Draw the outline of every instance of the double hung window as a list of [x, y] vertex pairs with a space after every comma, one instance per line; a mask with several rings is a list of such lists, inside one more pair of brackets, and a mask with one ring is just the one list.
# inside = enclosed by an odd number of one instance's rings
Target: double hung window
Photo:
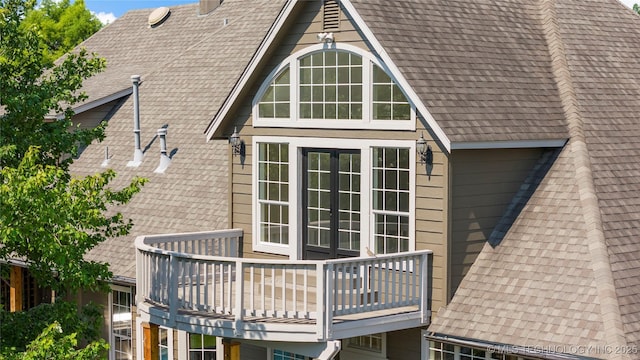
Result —
[[111, 338], [111, 355], [114, 360], [127, 360], [132, 358], [132, 331], [133, 327], [132, 320], [132, 293], [130, 288], [113, 286], [111, 297], [111, 325], [112, 329]]

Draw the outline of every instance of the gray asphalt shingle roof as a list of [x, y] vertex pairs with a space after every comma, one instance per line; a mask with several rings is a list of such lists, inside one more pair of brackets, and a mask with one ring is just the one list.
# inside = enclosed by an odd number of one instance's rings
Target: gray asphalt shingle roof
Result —
[[452, 142], [567, 139], [568, 135], [564, 122], [564, 115], [551, 68], [550, 56], [544, 35], [540, 30], [540, 17], [537, 11], [537, 1], [460, 1], [438, 0], [400, 0], [391, 2], [382, 0], [352, 0], [353, 5], [423, 102], [437, 122]]
[[[262, 0], [228, 0], [207, 16], [197, 15], [198, 4], [171, 7], [171, 16], [160, 26], [151, 29], [146, 22], [151, 10], [136, 10], [128, 13], [87, 40], [83, 46], [107, 59], [107, 71], [85, 82], [85, 89], [92, 100], [131, 85], [130, 75], [141, 74], [140, 107], [142, 149], [149, 147], [139, 168], [126, 167], [133, 156], [133, 99], [128, 98], [109, 121], [104, 142], [89, 146], [72, 166], [76, 174], [88, 174], [100, 171], [106, 146], [111, 154], [109, 165], [119, 175], [114, 185], [122, 185], [134, 176], [146, 177], [150, 180], [128, 205], [122, 209], [125, 216], [134, 219], [135, 226], [129, 236], [112, 239], [99, 245], [87, 257], [92, 260], [108, 261], [115, 276], [135, 279], [135, 253], [133, 241], [137, 235], [211, 230], [228, 228], [228, 144], [224, 141], [206, 142], [203, 132], [250, 59], [283, 6], [284, 1]], [[164, 174], [153, 173], [160, 161], [159, 142], [155, 138], [157, 129], [168, 124], [167, 144], [169, 152], [175, 151], [171, 164]]]
[[[637, 15], [615, 0], [573, 2], [559, 0], [535, 2], [531, 11], [541, 13], [540, 32], [546, 32], [558, 84], [566, 113], [566, 124], [571, 140], [495, 249], [487, 244], [463, 281], [450, 304], [436, 315], [430, 331], [493, 342], [526, 345], [559, 345], [566, 346], [604, 344], [635, 347], [640, 346], [640, 211], [639, 179], [640, 129], [637, 115], [640, 110], [640, 48], [636, 40], [640, 35], [640, 21]], [[591, 356], [633, 358], [632, 352], [585, 354]], [[501, 6], [515, 6], [517, 2], [501, 0]]]
[[[527, 345], [626, 344], [640, 346], [640, 154], [638, 114], [640, 110], [640, 19], [615, 0], [535, 0], [481, 0], [473, 2], [457, 0], [351, 0], [352, 4], [452, 142], [571, 139], [547, 171], [528, 179], [538, 187], [526, 200], [515, 198], [521, 210], [508, 225], [496, 230], [501, 242], [494, 248], [487, 243], [448, 306], [437, 313], [429, 330], [444, 334], [493, 342]], [[135, 278], [134, 235], [215, 229], [228, 227], [228, 145], [223, 141], [206, 142], [203, 133], [243, 71], [284, 4], [285, 0], [227, 0], [209, 16], [197, 16], [197, 4], [174, 7], [168, 21], [153, 30], [147, 26], [148, 10], [130, 12], [86, 41], [84, 46], [107, 58], [107, 71], [87, 81], [85, 88], [93, 99], [104, 97], [131, 86], [130, 74], [142, 74], [141, 97], [142, 145], [151, 145], [140, 168], [125, 167], [133, 154], [132, 100], [128, 98], [110, 120], [105, 143], [88, 147], [72, 168], [81, 175], [100, 171], [106, 145], [113, 156], [109, 165], [118, 172], [120, 185], [135, 175], [150, 177], [150, 182], [123, 211], [136, 222], [131, 236], [109, 240], [90, 253], [90, 259], [108, 260], [116, 276]], [[168, 147], [177, 151], [166, 174], [153, 174], [159, 159], [155, 131], [168, 124]]]

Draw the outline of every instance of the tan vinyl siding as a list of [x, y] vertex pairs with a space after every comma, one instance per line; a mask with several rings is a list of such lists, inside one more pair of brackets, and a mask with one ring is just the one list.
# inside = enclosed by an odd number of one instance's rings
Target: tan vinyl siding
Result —
[[409, 133], [416, 139], [418, 133], [423, 132], [426, 139], [433, 151], [433, 168], [428, 175], [426, 166], [417, 162], [416, 167], [416, 222], [415, 226], [416, 232], [416, 250], [433, 250], [431, 269], [432, 274], [431, 281], [431, 309], [435, 311], [446, 304], [447, 280], [447, 232], [448, 202], [447, 185], [449, 181], [449, 159], [433, 140], [432, 135], [425, 130], [422, 120], [417, 122], [417, 133]]
[[[225, 133], [233, 131], [233, 126], [237, 126], [242, 139], [245, 143], [246, 157], [242, 166], [239, 157], [232, 158], [231, 226], [235, 228], [240, 228], [244, 230], [243, 252], [247, 257], [270, 258], [277, 258], [282, 256], [253, 252], [252, 215], [252, 176], [251, 172], [253, 151], [252, 146], [252, 136], [256, 135], [265, 136], [300, 136], [345, 138], [356, 137], [387, 138], [387, 134], [378, 132], [363, 133], [359, 131], [331, 130], [317, 130], [270, 128], [252, 128], [252, 100], [261, 84], [272, 70], [276, 67], [286, 58], [295, 52], [317, 43], [316, 35], [322, 32], [322, 7], [323, 1], [309, 1], [301, 3], [294, 11], [296, 16], [291, 16], [292, 23], [285, 25], [283, 35], [275, 40], [278, 45], [268, 56], [269, 60], [264, 66], [261, 73], [235, 112], [235, 121]], [[333, 31], [335, 38], [342, 43], [346, 43], [366, 49], [368, 48], [345, 13], [341, 11], [340, 30]]]
[[420, 359], [421, 353], [421, 330], [418, 328], [404, 330], [391, 332], [387, 333], [387, 360], [393, 360]]
[[516, 192], [541, 155], [541, 149], [497, 149], [495, 150], [457, 150], [452, 153], [452, 182], [453, 186], [452, 195], [452, 211], [451, 258], [450, 262], [451, 270], [451, 297], [479, 253]]
[[[256, 81], [241, 99], [232, 114], [233, 118], [219, 133], [230, 135], [235, 125], [245, 145], [246, 157], [242, 166], [239, 156], [233, 157], [231, 183], [231, 227], [244, 229], [243, 251], [246, 257], [276, 258], [281, 256], [253, 252], [252, 215], [252, 170], [253, 157], [252, 140], [253, 136], [284, 136], [347, 139], [416, 140], [423, 133], [434, 153], [434, 165], [430, 175], [426, 174], [425, 165], [416, 163], [416, 229], [415, 238], [417, 250], [429, 249], [434, 251], [432, 267], [432, 309], [437, 309], [446, 304], [447, 285], [447, 227], [448, 207], [449, 159], [434, 140], [431, 133], [425, 129], [424, 120], [418, 118], [416, 127], [417, 131], [379, 130], [312, 129], [252, 127], [252, 101], [260, 85], [274, 68], [289, 55], [298, 50], [317, 43], [316, 36], [322, 29], [321, 1], [311, 1], [301, 5], [295, 18], [295, 24], [290, 24], [281, 38], [277, 48], [272, 51], [270, 60], [262, 69], [262, 73], [255, 76]], [[341, 30], [334, 32], [336, 39], [342, 43], [350, 39], [352, 45], [368, 49], [366, 44], [343, 12], [341, 23]]]

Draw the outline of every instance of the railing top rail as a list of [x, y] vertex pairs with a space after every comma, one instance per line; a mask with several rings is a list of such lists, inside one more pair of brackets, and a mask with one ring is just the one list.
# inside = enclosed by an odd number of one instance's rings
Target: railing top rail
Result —
[[146, 245], [141, 246], [137, 246], [138, 250], [146, 252], [186, 259], [195, 260], [225, 262], [233, 263], [240, 262], [244, 264], [269, 265], [305, 266], [313, 266], [325, 263], [325, 261], [303, 260], [268, 259], [238, 258], [233, 258], [222, 256], [188, 254], [183, 252], [171, 251], [161, 249]]
[[243, 235], [243, 230], [238, 228], [234, 229], [229, 229], [197, 232], [164, 234], [156, 235], [148, 235], [138, 236], [135, 241], [136, 247], [141, 248], [141, 245], [149, 245], [161, 243], [200, 240], [214, 238], [237, 237]]
[[431, 250], [424, 250], [409, 252], [386, 254], [378, 254], [374, 256], [370, 256], [322, 260], [305, 260], [271, 259], [239, 258], [232, 258], [225, 256], [203, 255], [161, 249], [152, 245], [173, 242], [200, 240], [215, 238], [238, 237], [243, 235], [243, 229], [228, 229], [223, 230], [155, 235], [138, 236], [135, 241], [136, 248], [140, 251], [193, 260], [213, 261], [222, 262], [240, 262], [244, 264], [265, 265], [307, 266], [351, 263], [355, 261], [377, 261], [394, 260], [401, 258], [429, 255], [433, 253]]
[[357, 257], [334, 259], [325, 260], [324, 262], [328, 264], [332, 264], [349, 263], [354, 261], [354, 259], [358, 259], [359, 261], [368, 260], [373, 260], [371, 261], [380, 260], [392, 260], [396, 259], [400, 257], [411, 257], [415, 256], [430, 255], [434, 252], [430, 250], [421, 250], [419, 251], [403, 252], [387, 254], [378, 254], [374, 256]]

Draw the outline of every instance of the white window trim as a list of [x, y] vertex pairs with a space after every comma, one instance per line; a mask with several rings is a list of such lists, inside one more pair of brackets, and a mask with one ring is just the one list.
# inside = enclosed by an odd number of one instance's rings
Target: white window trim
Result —
[[[159, 329], [167, 330], [167, 342], [168, 360], [173, 360], [174, 358], [174, 330], [171, 328], [160, 326]], [[160, 344], [161, 343], [158, 343], [158, 348]], [[157, 337], [160, 339], [160, 336]]]
[[[254, 127], [278, 127], [311, 128], [363, 129], [398, 130], [416, 130], [416, 108], [411, 99], [405, 92], [405, 96], [411, 107], [411, 113], [410, 120], [371, 120], [372, 98], [372, 63], [383, 69], [400, 88], [400, 84], [388, 67], [371, 53], [353, 45], [334, 42], [330, 44], [316, 44], [298, 51], [288, 57], [269, 74], [258, 90], [252, 102], [252, 118]], [[300, 119], [298, 103], [299, 95], [298, 63], [301, 57], [322, 50], [341, 50], [355, 53], [363, 58], [363, 99], [362, 120]], [[275, 118], [259, 118], [258, 105], [263, 95], [277, 75], [288, 66], [290, 73], [290, 118], [285, 120]]]
[[347, 338], [343, 342], [343, 346], [341, 350], [341, 354], [349, 355], [344, 358], [356, 360], [366, 360], [370, 359], [381, 360], [387, 360], [387, 334], [382, 332], [382, 347], [380, 352], [349, 346]]
[[416, 159], [416, 142], [412, 140], [380, 140], [321, 138], [254, 136], [252, 140], [252, 149], [258, 149], [258, 143], [280, 143], [289, 145], [289, 245], [267, 243], [259, 241], [260, 232], [259, 226], [258, 179], [258, 163], [255, 159], [259, 156], [258, 151], [254, 150], [254, 161], [252, 161], [252, 225], [252, 242], [254, 251], [285, 255], [292, 259], [302, 259], [302, 212], [295, 209], [302, 209], [302, 150], [306, 148], [355, 149], [361, 151], [361, 223], [360, 256], [366, 256], [368, 248], [374, 250], [374, 240], [372, 235], [374, 231], [373, 212], [371, 201], [372, 182], [371, 165], [372, 147], [408, 148], [410, 165], [409, 190], [409, 251], [415, 251], [415, 219]]
[[[178, 352], [178, 360], [189, 360], [189, 342], [188, 338], [189, 332], [181, 330], [178, 330], [177, 334]], [[224, 360], [224, 346], [222, 337], [216, 336], [216, 360]]]
[[[113, 291], [128, 292], [131, 297], [131, 307], [135, 306], [135, 300], [133, 288], [132, 287], [110, 284], [110, 290], [108, 296], [108, 303], [109, 311], [108, 309], [109, 323], [108, 329], [109, 333], [109, 360], [115, 360], [115, 337], [113, 331]], [[134, 344], [133, 338], [137, 337], [135, 333], [136, 328], [134, 326], [133, 317], [132, 313], [131, 325], [132, 333], [132, 344], [131, 342], [132, 350], [132, 357], [134, 354], [133, 348]]]

